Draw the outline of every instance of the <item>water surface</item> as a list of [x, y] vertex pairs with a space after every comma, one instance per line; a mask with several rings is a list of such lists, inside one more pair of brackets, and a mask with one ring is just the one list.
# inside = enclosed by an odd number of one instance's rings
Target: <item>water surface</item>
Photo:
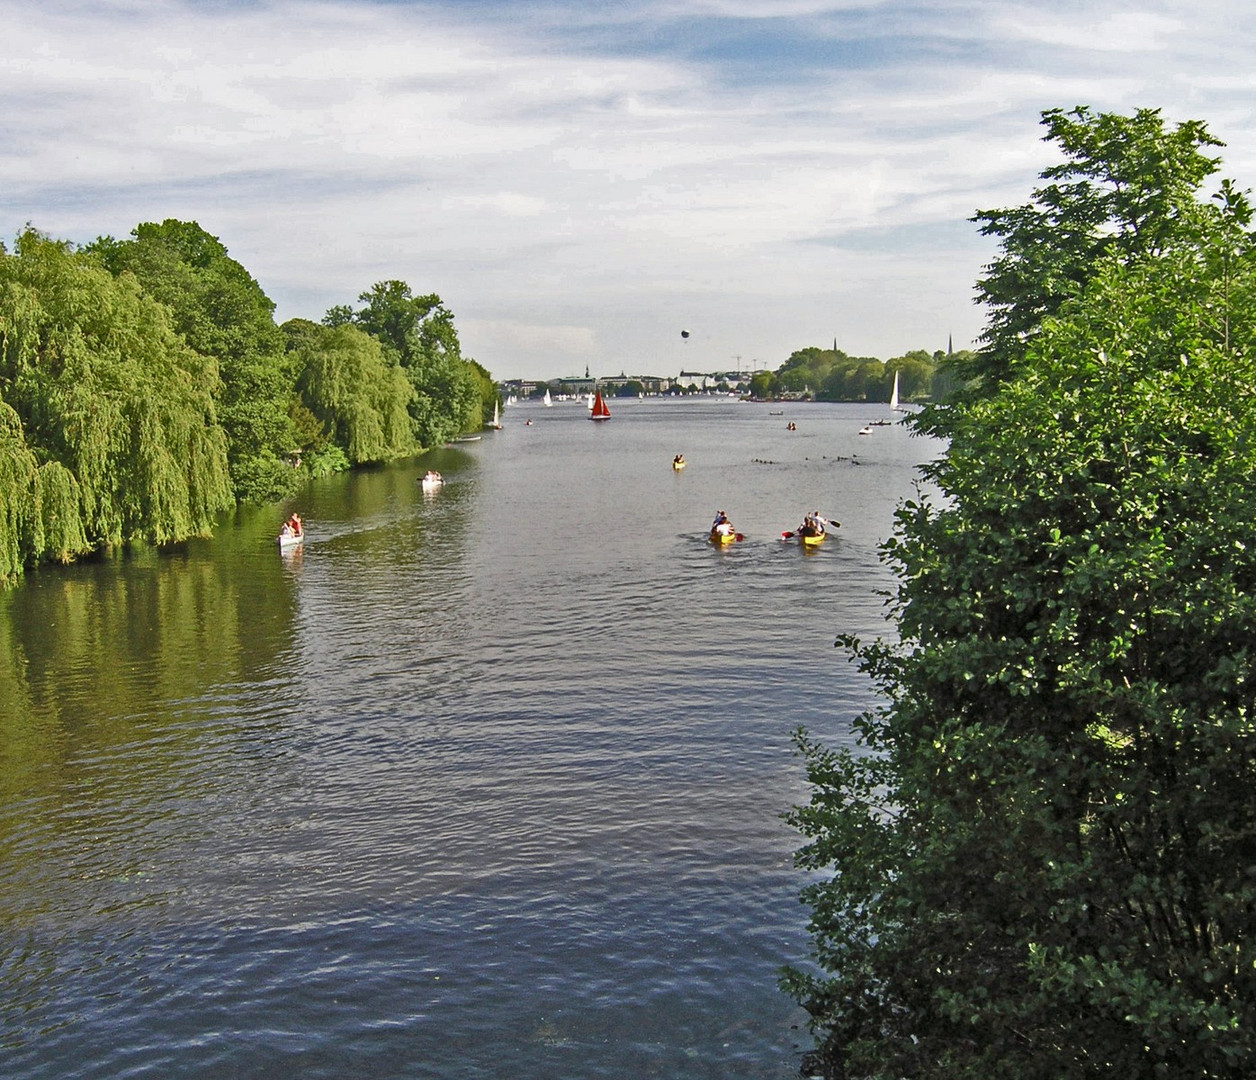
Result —
[[[833, 644], [837, 633], [886, 633], [878, 544], [935, 446], [897, 425], [857, 434], [884, 406], [769, 406], [704, 399], [611, 401], [613, 420], [594, 425], [578, 403], [508, 408], [501, 431], [400, 465], [317, 482], [291, 506], [241, 512], [209, 543], [34, 574], [0, 599], [0, 1074], [15, 1078], [310, 1077], [792, 1077], [808, 1044], [804, 1016], [775, 988], [779, 965], [805, 959], [808, 945], [784, 810], [807, 795], [789, 735], [800, 724], [836, 744], [871, 698], [867, 683]], [[842, 529], [814, 553], [780, 540], [811, 509], [841, 520]], [[281, 556], [273, 536], [291, 508], [307, 521], [304, 550]], [[746, 540], [720, 551], [704, 540], [714, 511], [724, 509]], [[425, 496], [416, 481], [429, 466], [445, 473], [444, 489]]]

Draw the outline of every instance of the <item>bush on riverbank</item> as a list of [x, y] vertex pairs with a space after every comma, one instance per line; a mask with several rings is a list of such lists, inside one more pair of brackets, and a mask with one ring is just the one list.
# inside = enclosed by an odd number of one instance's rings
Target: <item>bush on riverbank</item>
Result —
[[948, 455], [928, 471], [941, 496], [903, 505], [885, 554], [901, 580], [894, 601], [898, 643], [842, 641], [884, 692], [885, 706], [857, 721], [859, 748], [835, 751], [800, 733], [812, 795], [791, 817], [806, 839], [799, 865], [831, 874], [807, 886], [816, 968], [787, 972], [784, 984], [811, 1013], [827, 1075], [871, 1078], [1248, 1077], [1256, 1070], [1256, 946], [1251, 933], [1256, 896], [1256, 678], [1251, 643], [1256, 640], [1256, 405], [1256, 262], [1248, 201], [1227, 182], [1206, 202], [1197, 193], [1217, 164], [1202, 151], [1216, 144], [1198, 122], [1167, 129], [1154, 110], [1126, 116], [1047, 112], [1049, 135], [1066, 155], [1027, 206], [977, 215], [1003, 249], [979, 287], [992, 313], [985, 349], [967, 364], [965, 393], [948, 410], [926, 409], [919, 426], [950, 441]]

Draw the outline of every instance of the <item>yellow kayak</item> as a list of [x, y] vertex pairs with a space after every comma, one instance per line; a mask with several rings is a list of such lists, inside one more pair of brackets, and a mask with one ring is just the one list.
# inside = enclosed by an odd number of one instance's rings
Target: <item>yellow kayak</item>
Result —
[[797, 538], [804, 547], [815, 547], [823, 543], [829, 532], [841, 526], [839, 522], [822, 519], [812, 520], [808, 518], [797, 530], [782, 532], [782, 539], [786, 541]]
[[722, 532], [719, 529], [713, 528], [709, 535], [710, 542], [720, 545], [725, 545], [730, 544], [742, 538], [741, 534], [736, 533], [732, 531]]

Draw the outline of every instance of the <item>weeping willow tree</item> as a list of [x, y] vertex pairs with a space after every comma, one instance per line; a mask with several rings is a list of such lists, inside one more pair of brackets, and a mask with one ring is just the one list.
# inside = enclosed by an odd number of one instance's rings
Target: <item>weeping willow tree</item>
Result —
[[291, 320], [282, 327], [288, 337], [290, 352], [297, 362], [297, 390], [303, 407], [317, 420], [322, 433], [343, 453], [346, 464], [361, 464], [387, 461], [416, 451], [407, 407], [413, 393], [411, 384], [398, 364], [387, 357], [379, 341], [350, 324], [324, 327], [306, 320]]
[[216, 419], [213, 395], [219, 377], [215, 363], [189, 349], [172, 329], [166, 308], [145, 296], [132, 276], [112, 277], [95, 258], [29, 230], [18, 238], [15, 254], [0, 254], [0, 400], [8, 404], [0, 418], [0, 504], [3, 508], [0, 573], [11, 578], [25, 565], [48, 559], [66, 560], [102, 546], [138, 541], [161, 544], [210, 533], [214, 516], [232, 504], [225, 435]]
[[296, 446], [291, 415], [292, 375], [285, 353], [283, 336], [273, 317], [274, 305], [248, 271], [229, 255], [225, 246], [196, 223], [169, 219], [159, 223], [142, 223], [134, 229], [130, 240], [101, 237], [89, 247], [115, 275], [133, 274], [146, 292], [168, 306], [175, 328], [193, 350], [215, 360], [220, 376], [213, 388], [218, 419], [228, 438], [227, 452], [235, 494], [241, 501], [270, 502], [291, 495], [302, 478], [287, 462]]
[[12, 408], [0, 399], [0, 581], [9, 581], [20, 574], [33, 543], [34, 505], [34, 485], [37, 472], [37, 463], [22, 434], [20, 418]]
[[462, 432], [479, 429], [483, 425], [486, 396], [473, 361], [463, 358], [453, 316], [435, 293], [416, 297], [404, 281], [394, 280], [379, 282], [358, 297], [365, 305], [356, 311], [344, 305], [330, 309], [323, 320], [328, 327], [351, 323], [381, 342], [387, 356], [396, 361], [415, 390], [408, 405], [415, 440], [423, 449], [435, 446]]

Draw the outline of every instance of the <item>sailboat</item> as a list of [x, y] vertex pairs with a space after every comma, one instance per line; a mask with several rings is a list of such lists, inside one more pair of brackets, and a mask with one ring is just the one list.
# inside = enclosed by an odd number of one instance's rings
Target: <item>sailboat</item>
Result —
[[899, 398], [899, 373], [896, 369], [894, 377], [894, 381], [890, 399], [890, 407], [892, 411], [900, 411]]
[[590, 416], [590, 420], [605, 420], [610, 418], [611, 414], [606, 404], [599, 391], [596, 394]]
[[544, 407], [552, 407], [552, 402], [550, 392], [548, 388], [547, 388], [544, 395], [543, 402]]
[[500, 410], [499, 403], [495, 400], [493, 421], [488, 426], [493, 429], [500, 430], [502, 426], [500, 419]]

